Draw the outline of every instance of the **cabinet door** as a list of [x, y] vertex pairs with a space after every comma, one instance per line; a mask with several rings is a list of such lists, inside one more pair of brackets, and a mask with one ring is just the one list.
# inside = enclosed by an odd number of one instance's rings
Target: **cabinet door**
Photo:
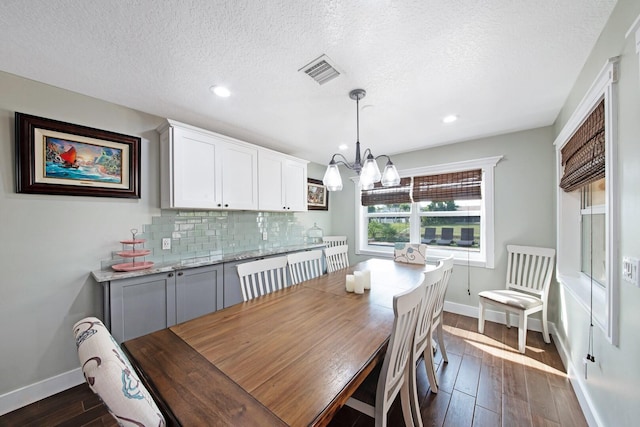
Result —
[[298, 162], [288, 159], [287, 159], [284, 165], [285, 169], [285, 193], [287, 210], [296, 211], [307, 211], [307, 166], [306, 162]]
[[169, 272], [113, 281], [110, 284], [111, 332], [115, 340], [119, 343], [174, 325], [176, 321], [175, 300], [175, 277], [173, 272]]
[[222, 307], [221, 289], [218, 289], [222, 282], [222, 265], [211, 266], [194, 268], [182, 270], [176, 273], [176, 315], [178, 323], [184, 322], [197, 317], [213, 312]]
[[285, 187], [285, 183], [283, 157], [277, 154], [266, 151], [260, 151], [258, 161], [258, 171], [259, 179], [258, 183], [259, 205], [259, 210], [279, 211], [286, 210]]
[[173, 127], [173, 138], [171, 142], [172, 154], [172, 179], [173, 198], [172, 208], [215, 208], [222, 205], [221, 183], [222, 175], [220, 171], [222, 150], [216, 139], [211, 136], [188, 129]]
[[243, 298], [241, 289], [239, 276], [237, 270], [237, 265], [246, 262], [252, 261], [254, 259], [247, 259], [242, 261], [228, 262], [224, 263], [224, 273], [223, 306], [224, 308], [243, 302]]
[[225, 143], [224, 146], [222, 172], [222, 195], [223, 203], [222, 207], [226, 209], [245, 210], [258, 210], [257, 175], [257, 149], [237, 144]]

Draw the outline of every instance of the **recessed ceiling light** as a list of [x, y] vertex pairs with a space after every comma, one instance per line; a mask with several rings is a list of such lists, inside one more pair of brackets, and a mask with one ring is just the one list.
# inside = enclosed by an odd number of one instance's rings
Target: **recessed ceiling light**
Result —
[[217, 86], [215, 85], [210, 87], [210, 90], [215, 94], [220, 97], [229, 97], [231, 93], [228, 88], [227, 88], [223, 86]]
[[447, 115], [449, 116], [445, 116], [442, 120], [443, 123], [451, 123], [455, 122], [458, 118], [458, 116], [456, 115]]
[[348, 145], [346, 144], [343, 144], [339, 145], [338, 149], [342, 151], [346, 150], [348, 149]]

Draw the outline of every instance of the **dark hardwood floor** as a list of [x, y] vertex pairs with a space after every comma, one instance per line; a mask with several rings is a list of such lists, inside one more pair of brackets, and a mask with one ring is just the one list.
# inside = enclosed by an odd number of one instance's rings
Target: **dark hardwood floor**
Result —
[[[477, 319], [445, 312], [444, 323], [446, 347], [450, 362], [443, 363], [439, 351], [436, 356], [438, 381], [440, 386], [438, 394], [431, 394], [423, 365], [418, 371], [422, 418], [425, 426], [479, 427], [486, 426], [588, 426], [554, 345], [544, 343], [540, 333], [528, 332], [527, 349], [524, 355], [517, 352], [517, 328], [508, 329], [503, 325], [487, 322], [484, 335], [477, 334]], [[85, 383], [12, 412], [0, 417], [0, 426], [116, 426], [117, 424], [100, 401], [90, 390]], [[362, 427], [375, 425], [372, 419], [345, 406], [330, 423], [332, 427]], [[389, 416], [389, 427], [404, 425], [399, 402], [395, 402]]]

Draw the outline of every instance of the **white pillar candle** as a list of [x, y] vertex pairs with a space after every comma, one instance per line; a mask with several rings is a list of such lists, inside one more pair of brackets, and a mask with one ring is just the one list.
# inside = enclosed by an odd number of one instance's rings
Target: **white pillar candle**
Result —
[[347, 293], [348, 292], [354, 292], [355, 279], [354, 275], [346, 275], [346, 280], [345, 285]]
[[354, 287], [354, 292], [358, 294], [363, 294], [364, 292], [364, 276], [362, 271], [354, 271], [354, 276], [355, 280]]
[[369, 270], [364, 270], [363, 272], [362, 270], [364, 281], [364, 289], [366, 290], [371, 289], [371, 271]]

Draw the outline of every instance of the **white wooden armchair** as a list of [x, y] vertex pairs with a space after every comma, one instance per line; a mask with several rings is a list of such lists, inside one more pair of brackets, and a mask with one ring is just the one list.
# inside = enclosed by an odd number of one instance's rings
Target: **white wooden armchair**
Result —
[[546, 343], [550, 343], [547, 321], [547, 303], [549, 286], [551, 281], [554, 266], [555, 250], [550, 248], [509, 245], [507, 246], [508, 254], [506, 289], [483, 291], [479, 293], [479, 309], [478, 330], [480, 334], [484, 332], [485, 310], [486, 305], [494, 305], [505, 310], [507, 327], [511, 327], [510, 318], [511, 313], [519, 315], [518, 336], [518, 351], [524, 354], [526, 345], [527, 318], [530, 314], [542, 311], [543, 338]]

